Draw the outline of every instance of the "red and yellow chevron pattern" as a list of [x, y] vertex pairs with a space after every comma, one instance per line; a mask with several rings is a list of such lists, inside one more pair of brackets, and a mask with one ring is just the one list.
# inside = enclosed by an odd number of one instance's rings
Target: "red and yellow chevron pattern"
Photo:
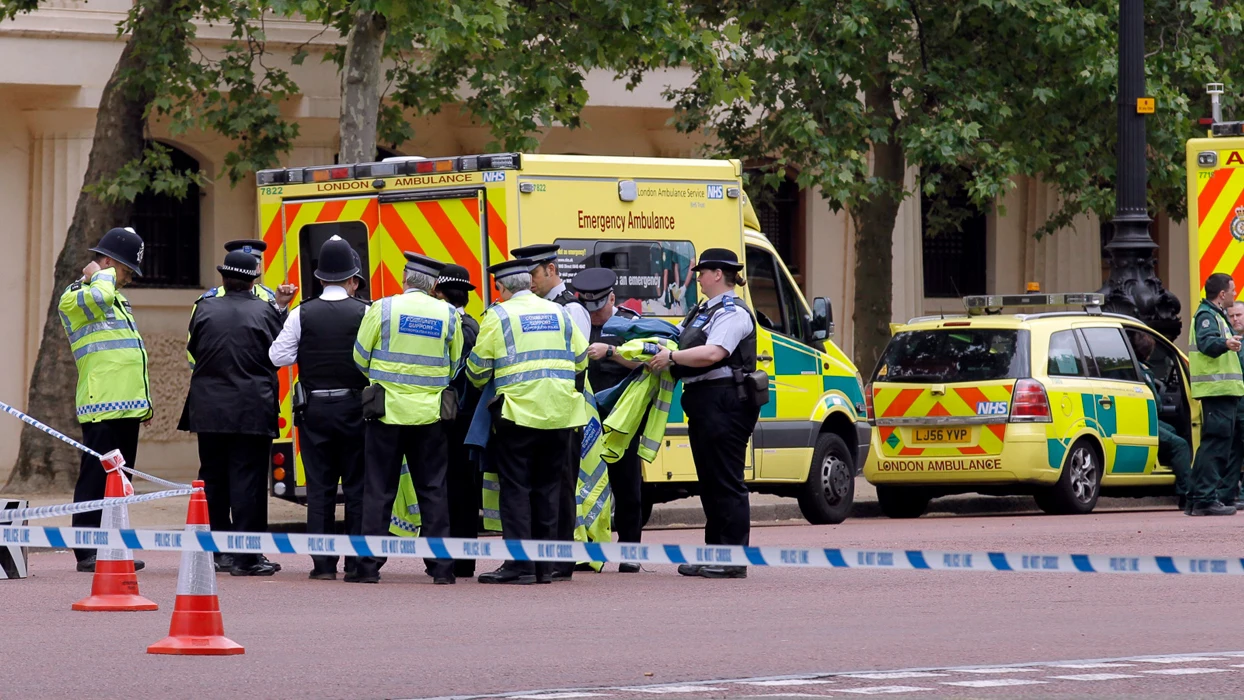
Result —
[[[998, 414], [989, 412], [991, 407], [1002, 411], [1000, 404], [1009, 407], [1014, 379], [968, 386], [945, 387], [944, 392], [935, 393], [932, 386], [894, 385], [879, 384], [873, 386], [875, 414], [879, 423], [888, 418], [951, 417], [973, 417]], [[877, 427], [884, 456], [891, 457], [991, 455], [1001, 454], [1006, 430], [1006, 423], [957, 426], [967, 432], [965, 438], [955, 441], [953, 445], [917, 444], [922, 426], [891, 426], [881, 425]]]

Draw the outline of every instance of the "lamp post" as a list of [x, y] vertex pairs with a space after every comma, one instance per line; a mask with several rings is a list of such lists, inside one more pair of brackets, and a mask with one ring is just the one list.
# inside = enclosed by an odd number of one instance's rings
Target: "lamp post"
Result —
[[1116, 212], [1112, 221], [1113, 235], [1107, 247], [1111, 274], [1101, 291], [1106, 297], [1106, 310], [1137, 317], [1171, 340], [1179, 336], [1182, 325], [1179, 300], [1165, 288], [1155, 273], [1153, 252], [1159, 246], [1150, 238], [1147, 199], [1146, 126], [1139, 99], [1145, 96], [1144, 55], [1144, 0], [1121, 0], [1119, 8], [1119, 34], [1117, 120], [1118, 127], [1116, 197]]

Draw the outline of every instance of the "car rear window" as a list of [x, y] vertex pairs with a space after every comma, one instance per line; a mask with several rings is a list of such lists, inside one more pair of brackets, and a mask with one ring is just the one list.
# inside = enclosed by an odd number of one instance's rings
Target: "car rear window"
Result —
[[1025, 377], [1029, 376], [1028, 355], [1028, 332], [1022, 330], [965, 328], [899, 332], [892, 338], [878, 364], [873, 380], [918, 383], [961, 383]]

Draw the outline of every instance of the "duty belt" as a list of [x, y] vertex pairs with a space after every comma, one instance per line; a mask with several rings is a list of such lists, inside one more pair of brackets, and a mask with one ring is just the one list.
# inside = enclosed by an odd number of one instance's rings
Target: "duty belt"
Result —
[[359, 390], [349, 389], [328, 389], [326, 390], [312, 390], [308, 393], [312, 396], [329, 397], [344, 397], [349, 396]]

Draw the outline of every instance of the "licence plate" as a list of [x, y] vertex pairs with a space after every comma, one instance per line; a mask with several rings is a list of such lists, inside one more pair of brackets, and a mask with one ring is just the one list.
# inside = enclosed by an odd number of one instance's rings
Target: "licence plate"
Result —
[[910, 443], [913, 444], [961, 445], [969, 443], [971, 439], [971, 429], [967, 427], [940, 427], [936, 428], [916, 428], [911, 430]]

